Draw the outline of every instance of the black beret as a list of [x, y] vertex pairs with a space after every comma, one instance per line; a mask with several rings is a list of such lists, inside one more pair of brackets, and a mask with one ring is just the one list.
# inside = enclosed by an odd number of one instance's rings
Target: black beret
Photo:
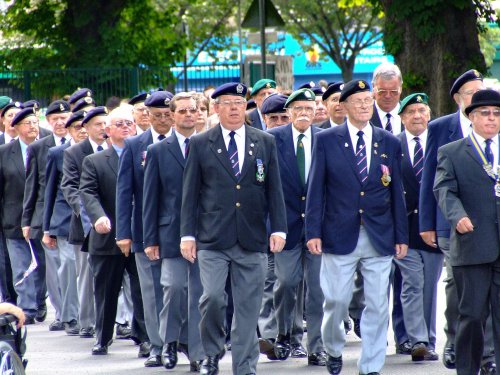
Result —
[[84, 117], [86, 116], [87, 112], [83, 110], [80, 110], [75, 112], [70, 116], [65, 125], [66, 128], [70, 127], [72, 124], [73, 123], [79, 121], [83, 121]]
[[4, 117], [6, 112], [10, 109], [13, 108], [17, 108], [22, 109], [23, 107], [21, 102], [15, 101], [17, 102], [12, 102], [8, 103], [5, 107], [4, 106], [1, 112], [1, 117]]
[[75, 104], [72, 110], [72, 112], [77, 112], [85, 108], [90, 106], [95, 108], [96, 104], [93, 98], [89, 97], [84, 97], [86, 98], [79, 99]]
[[276, 93], [271, 95], [264, 99], [261, 110], [261, 114], [280, 113], [286, 112], [285, 105], [288, 98], [287, 96], [279, 93]]
[[481, 73], [474, 69], [471, 69], [463, 74], [455, 80], [450, 90], [450, 96], [452, 96], [459, 91], [462, 86], [466, 83], [470, 81], [480, 80], [481, 82], [483, 79], [483, 75], [482, 77]]
[[146, 98], [146, 99], [144, 103], [147, 107], [160, 108], [169, 108], [170, 101], [172, 100], [173, 96], [173, 94], [168, 91], [156, 91], [152, 93]]
[[471, 104], [465, 109], [465, 113], [468, 115], [475, 109], [479, 107], [487, 106], [491, 106], [500, 107], [500, 93], [495, 90], [491, 89], [484, 89], [486, 90], [481, 90], [474, 93], [471, 100]]
[[340, 81], [338, 82], [331, 83], [323, 94], [322, 96], [322, 100], [325, 101], [333, 94], [339, 92], [341, 92], [344, 86], [344, 82]]
[[29, 100], [25, 102], [23, 102], [23, 108], [35, 108], [36, 110], [40, 109], [40, 103], [36, 100]]
[[19, 123], [26, 118], [30, 116], [34, 116], [36, 119], [36, 110], [32, 107], [28, 107], [30, 108], [25, 108], [20, 111], [15, 115], [11, 125], [13, 127]]
[[62, 100], [57, 100], [51, 103], [50, 103], [45, 114], [46, 116], [49, 115], [53, 114], [66, 113], [70, 112], [70, 107], [68, 103], [66, 101]]
[[87, 88], [79, 88], [72, 94], [71, 95], [68, 101], [68, 102], [70, 105], [76, 103], [78, 100], [88, 96], [88, 97], [92, 97], [93, 94], [91, 90]]
[[231, 82], [222, 85], [216, 88], [213, 92], [211, 96], [212, 99], [216, 99], [218, 97], [222, 95], [231, 95], [235, 96], [246, 97], [245, 96], [247, 92], [247, 88], [244, 84], [235, 82]]
[[254, 100], [252, 99], [251, 99], [247, 101], [246, 110], [248, 110], [256, 108], [256, 104]]
[[133, 105], [138, 104], [136, 103], [144, 102], [146, 99], [150, 94], [143, 92], [144, 93], [140, 93], [132, 97], [128, 102], [128, 104]]
[[362, 92], [370, 92], [370, 86], [367, 81], [361, 80], [352, 80], [346, 83], [345, 83], [340, 95], [339, 102], [343, 102], [344, 101], [350, 96], [357, 93]]
[[85, 124], [89, 122], [93, 117], [100, 116], [107, 116], [108, 114], [109, 113], [107, 108], [103, 106], [100, 106], [93, 108], [89, 111], [87, 113], [83, 119], [81, 124]]

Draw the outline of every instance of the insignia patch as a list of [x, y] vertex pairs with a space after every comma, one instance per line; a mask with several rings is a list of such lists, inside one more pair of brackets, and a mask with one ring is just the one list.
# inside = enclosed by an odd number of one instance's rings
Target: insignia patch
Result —
[[416, 99], [418, 101], [416, 102], [422, 103], [423, 101], [422, 97], [419, 95], [418, 95]]
[[92, 102], [92, 98], [89, 96], [88, 96], [84, 98], [84, 100], [87, 104], [91, 104]]
[[480, 73], [476, 70], [473, 70], [474, 75], [479, 78], [480, 77]]
[[61, 112], [65, 111], [64, 105], [61, 103], [60, 102], [59, 108]]
[[360, 80], [358, 84], [359, 88], [364, 89], [365, 88], [365, 84], [361, 81]]
[[266, 83], [265, 87], [267, 88], [271, 88], [271, 84], [270, 83]]
[[311, 98], [312, 97], [310, 91], [304, 91], [304, 96], [308, 98]]
[[238, 84], [236, 88], [237, 93], [240, 94], [243, 92], [243, 86], [240, 84]]
[[107, 107], [104, 107], [104, 111], [107, 115], [109, 113]]

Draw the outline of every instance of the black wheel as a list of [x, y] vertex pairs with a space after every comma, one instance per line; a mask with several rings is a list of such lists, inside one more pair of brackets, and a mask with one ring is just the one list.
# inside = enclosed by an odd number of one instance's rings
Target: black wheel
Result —
[[0, 342], [0, 374], [5, 375], [25, 375], [25, 370], [21, 359], [15, 351], [8, 344], [4, 342]]

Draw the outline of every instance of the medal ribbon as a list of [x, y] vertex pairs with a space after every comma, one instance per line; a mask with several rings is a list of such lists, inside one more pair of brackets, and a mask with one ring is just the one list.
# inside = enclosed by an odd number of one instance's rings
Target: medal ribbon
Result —
[[[477, 154], [480, 158], [483, 164], [483, 167], [487, 173], [489, 177], [496, 181], [497, 180], [497, 176], [498, 175], [493, 172], [493, 166], [489, 163], [481, 146], [480, 146], [473, 133], [471, 132], [469, 136], [469, 138], [471, 141]], [[484, 167], [488, 167], [486, 166], [491, 166], [490, 170], [492, 171], [490, 172]]]

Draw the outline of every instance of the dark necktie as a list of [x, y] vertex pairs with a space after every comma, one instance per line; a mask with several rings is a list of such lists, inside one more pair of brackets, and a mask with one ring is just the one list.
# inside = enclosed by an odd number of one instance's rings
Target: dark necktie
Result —
[[15, 138], [11, 138], [10, 142], [14, 142], [16, 139]]
[[185, 138], [184, 143], [184, 153], [185, 159], [187, 159], [189, 151], [189, 144], [190, 140], [189, 138]]
[[385, 130], [386, 130], [391, 133], [393, 133], [393, 131], [391, 121], [391, 114], [389, 113], [386, 114], [387, 120]]
[[485, 150], [485, 155], [488, 162], [493, 166], [494, 164], [494, 156], [492, 152], [491, 147], [492, 139], [486, 139], [485, 142], [486, 143]]
[[240, 171], [238, 157], [238, 151], [236, 143], [234, 137], [236, 133], [232, 130], [229, 134], [231, 139], [230, 140], [228, 147], [228, 152], [229, 158], [233, 172], [235, 177], [239, 178], [240, 174]]
[[305, 157], [304, 146], [302, 140], [303, 139], [305, 135], [301, 133], [298, 137], [297, 142], [297, 147], [296, 156], [298, 169], [300, 178], [303, 186], [304, 186], [306, 181], [305, 172]]
[[65, 144], [66, 140], [65, 136], [64, 138], [63, 136], [61, 139], [61, 145], [64, 144]]
[[165, 139], [166, 138], [165, 135], [161, 134], [159, 135], [158, 136], [158, 140], [161, 141]]
[[358, 134], [358, 139], [356, 147], [356, 156], [358, 171], [360, 175], [361, 181], [363, 183], [365, 182], [368, 176], [367, 163], [366, 147], [365, 143], [363, 139], [364, 131], [358, 131], [357, 136]]
[[421, 182], [423, 166], [423, 159], [424, 155], [422, 146], [421, 145], [419, 137], [414, 137], [415, 145], [414, 149], [413, 168], [416, 177], [419, 183]]
[[97, 150], [97, 152], [103, 151], [103, 147], [100, 145], [98, 145]]

